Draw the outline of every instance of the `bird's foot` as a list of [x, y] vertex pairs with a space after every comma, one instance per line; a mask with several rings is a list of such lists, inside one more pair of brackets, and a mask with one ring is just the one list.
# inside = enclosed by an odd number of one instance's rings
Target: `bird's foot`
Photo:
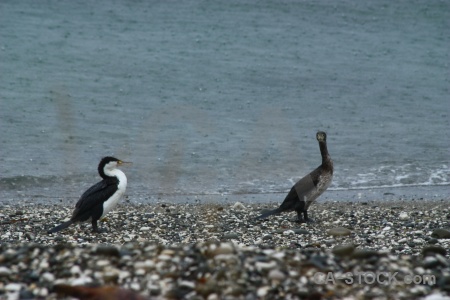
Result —
[[98, 234], [102, 233], [106, 233], [109, 231], [105, 228], [93, 228], [92, 232], [94, 233], [98, 233]]
[[305, 220], [302, 218], [295, 218], [297, 219], [293, 219], [292, 222], [297, 223], [305, 223]]
[[300, 223], [315, 223], [315, 221], [313, 219], [309, 218], [306, 219], [302, 218], [298, 218], [293, 222]]

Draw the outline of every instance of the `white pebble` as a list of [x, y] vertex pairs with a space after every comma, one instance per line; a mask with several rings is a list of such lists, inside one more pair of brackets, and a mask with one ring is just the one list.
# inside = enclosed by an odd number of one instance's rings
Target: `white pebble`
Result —
[[86, 285], [92, 283], [93, 279], [87, 276], [81, 276], [78, 278], [76, 278], [70, 281], [70, 285], [76, 286], [80, 285], [78, 286]]
[[44, 260], [39, 264], [39, 269], [43, 270], [49, 268], [49, 264], [48, 261]]
[[259, 261], [255, 263], [255, 266], [258, 271], [266, 270], [270, 270], [275, 268], [277, 267], [277, 263], [275, 261], [267, 262], [261, 262]]
[[222, 261], [226, 263], [231, 264], [237, 261], [238, 261], [238, 259], [236, 255], [232, 254], [221, 254], [214, 256], [214, 259], [218, 261]]
[[177, 253], [176, 252], [170, 249], [166, 249], [162, 251], [161, 254], [163, 254], [173, 256]]
[[16, 283], [9, 283], [9, 284], [5, 286], [5, 290], [9, 292], [17, 292], [21, 290], [21, 285]]
[[409, 218], [409, 214], [406, 212], [401, 212], [399, 215], [399, 219], [402, 220], [408, 220]]
[[108, 260], [100, 260], [98, 261], [97, 261], [96, 265], [99, 267], [104, 267], [110, 264]]
[[49, 293], [47, 288], [43, 287], [44, 288], [37, 289], [37, 291], [35, 291], [35, 294], [40, 297], [47, 297]]
[[299, 273], [300, 272], [291, 270], [290, 272], [289, 270], [289, 277], [294, 278], [295, 278], [299, 277]]
[[281, 260], [282, 259], [285, 257], [285, 253], [283, 252], [276, 252], [271, 255], [273, 257]]
[[236, 202], [232, 207], [232, 209], [241, 211], [246, 209], [244, 205], [245, 204], [243, 204], [240, 202]]
[[268, 294], [269, 288], [268, 286], [262, 286], [264, 287], [260, 287], [257, 291], [257, 296], [260, 297], [264, 297]]
[[269, 279], [279, 281], [283, 281], [285, 278], [286, 277], [284, 273], [277, 269], [274, 269], [269, 272], [268, 277]]
[[424, 263], [434, 263], [438, 261], [435, 257], [431, 256], [426, 256], [424, 259]]
[[131, 272], [125, 271], [120, 271], [119, 276], [119, 278], [123, 280], [123, 279], [128, 278], [129, 278], [131, 274], [129, 273]]
[[150, 274], [150, 279], [155, 282], [159, 281], [160, 280], [160, 276], [157, 274], [152, 274], [151, 276]]
[[234, 246], [233, 248], [232, 244], [226, 243], [221, 243], [220, 246], [214, 249], [213, 250], [214, 255], [227, 254], [232, 254], [234, 251]]
[[139, 261], [134, 264], [134, 268], [137, 269], [151, 270], [155, 268], [155, 263], [151, 260], [147, 260], [145, 261]]
[[77, 274], [81, 274], [81, 270], [79, 266], [77, 265], [75, 265], [71, 267], [70, 272], [70, 273], [74, 275]]
[[187, 287], [191, 289], [195, 289], [195, 283], [193, 282], [184, 280], [184, 281], [179, 282], [179, 284], [177, 285]]
[[49, 282], [53, 282], [55, 280], [55, 276], [52, 273], [46, 272], [43, 274], [42, 275], [42, 279], [45, 281]]
[[213, 293], [209, 295], [207, 299], [208, 300], [219, 300], [219, 298], [217, 294]]
[[416, 267], [414, 270], [416, 274], [421, 275], [423, 275], [425, 273], [425, 269], [422, 267]]
[[434, 293], [434, 294], [429, 295], [422, 299], [427, 300], [450, 300], [450, 296], [446, 296], [442, 294], [438, 293]]
[[164, 254], [162, 254], [158, 256], [158, 259], [162, 261], [168, 261], [172, 260], [172, 257], [168, 255]]
[[9, 268], [2, 266], [0, 266], [0, 276], [7, 276], [11, 274], [11, 270]]
[[138, 230], [143, 231], [150, 231], [151, 228], [149, 227], [142, 227]]
[[134, 274], [138, 276], [142, 276], [146, 274], [146, 271], [143, 269], [136, 269], [134, 273]]

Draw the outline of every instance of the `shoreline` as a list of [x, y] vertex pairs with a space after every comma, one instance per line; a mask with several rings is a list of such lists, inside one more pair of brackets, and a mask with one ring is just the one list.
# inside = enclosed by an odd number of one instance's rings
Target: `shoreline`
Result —
[[[206, 204], [228, 205], [238, 202], [255, 205], [262, 204], [270, 204], [277, 203], [281, 204], [289, 190], [274, 192], [264, 192], [256, 191], [253, 193], [249, 192], [205, 193], [177, 193], [173, 194], [163, 193], [150, 194], [145, 192], [135, 192], [135, 190], [145, 190], [145, 188], [133, 187], [135, 188], [127, 188], [125, 199], [126, 203], [134, 205], [144, 204], [149, 205], [157, 205], [162, 203], [179, 204]], [[378, 202], [413, 201], [417, 200], [436, 201], [450, 201], [450, 197], [448, 193], [449, 185], [419, 185], [417, 186], [377, 187], [368, 188], [328, 189], [317, 201], [322, 202], [336, 201], [340, 203], [351, 202]], [[72, 206], [78, 201], [80, 195], [72, 192], [68, 194], [59, 187], [47, 187], [39, 190], [30, 190], [26, 189], [20, 192], [6, 189], [0, 193], [0, 205], [48, 205], [61, 204]], [[65, 195], [64, 197], [53, 195]], [[49, 194], [51, 190], [51, 197]]]
[[[56, 234], [48, 235], [44, 232], [71, 215], [72, 205], [4, 205], [0, 207], [1, 226], [0, 231], [1, 244], [0, 261], [4, 268], [0, 270], [0, 300], [6, 290], [19, 287], [23, 293], [54, 300], [57, 294], [52, 293], [55, 284], [88, 285], [114, 285], [137, 291], [142, 295], [154, 299], [168, 299], [171, 294], [183, 291], [182, 299], [220, 299], [295, 298], [306, 299], [313, 294], [320, 298], [373, 299], [408, 299], [424, 297], [431, 293], [450, 293], [450, 238], [444, 236], [450, 232], [450, 200], [417, 200], [412, 201], [346, 202], [316, 202], [310, 209], [310, 214], [316, 223], [300, 224], [293, 221], [296, 213], [286, 213], [261, 221], [253, 220], [264, 209], [273, 208], [277, 204], [158, 204], [154, 205], [122, 203], [99, 225], [109, 231], [103, 234], [91, 234], [91, 224], [76, 225]], [[313, 277], [316, 272], [339, 274], [349, 271], [356, 276], [358, 272], [394, 272], [400, 270], [403, 278], [408, 274], [436, 276], [435, 285], [420, 284], [411, 286], [403, 282], [390, 285], [376, 284], [346, 284], [339, 280], [331, 284], [316, 284]], [[30, 267], [19, 265], [24, 259], [32, 262]], [[30, 268], [37, 277], [33, 280], [29, 280]], [[209, 271], [200, 271], [202, 265]]]

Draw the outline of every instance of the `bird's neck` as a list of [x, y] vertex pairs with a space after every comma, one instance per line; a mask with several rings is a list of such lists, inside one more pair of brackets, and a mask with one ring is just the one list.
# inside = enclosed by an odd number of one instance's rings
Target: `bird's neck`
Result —
[[102, 173], [100, 173], [100, 176], [105, 179], [108, 178], [117, 178], [120, 182], [124, 182], [126, 185], [127, 179], [125, 175], [121, 170], [117, 169], [104, 169]]
[[326, 167], [324, 168], [330, 168], [332, 171], [333, 165], [333, 164], [327, 148], [326, 142], [320, 142], [319, 145], [322, 158], [322, 166]]

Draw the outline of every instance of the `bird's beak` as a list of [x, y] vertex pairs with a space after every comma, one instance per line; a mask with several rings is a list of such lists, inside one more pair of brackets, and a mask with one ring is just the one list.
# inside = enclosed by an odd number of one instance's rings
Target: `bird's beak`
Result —
[[132, 162], [119, 161], [119, 165], [121, 165], [126, 164], [124, 165], [132, 164]]

